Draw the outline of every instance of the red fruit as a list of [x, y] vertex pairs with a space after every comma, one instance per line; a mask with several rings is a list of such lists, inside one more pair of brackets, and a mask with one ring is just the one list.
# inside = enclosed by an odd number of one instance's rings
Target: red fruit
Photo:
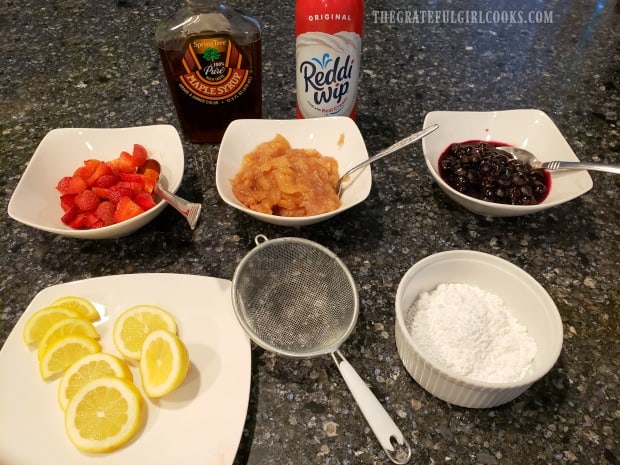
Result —
[[63, 194], [78, 194], [83, 191], [88, 187], [85, 181], [81, 177], [77, 176], [73, 176], [71, 177], [65, 177], [60, 180], [56, 188]]
[[78, 212], [73, 218], [70, 222], [67, 223], [71, 228], [76, 229], [84, 229], [86, 226], [86, 214], [83, 212]]
[[65, 213], [66, 212], [69, 211], [75, 204], [75, 195], [69, 194], [63, 194], [65, 195], [61, 195], [60, 199], [61, 207]]
[[101, 199], [109, 199], [109, 189], [107, 188], [94, 186], [90, 189]]
[[[111, 167], [105, 163], [100, 161], [93, 172], [86, 180], [88, 185], [91, 186], [96, 185], [97, 181], [103, 176], [111, 175], [112, 171]], [[110, 187], [108, 186], [100, 186], [103, 187]]]
[[91, 190], [86, 190], [75, 196], [75, 205], [82, 211], [86, 211], [93, 210], [100, 204], [100, 200], [96, 193]]
[[108, 163], [112, 169], [116, 169], [118, 172], [125, 173], [130, 173], [135, 172], [136, 167], [133, 160], [132, 155], [125, 151], [122, 151], [119, 156], [119, 157], [108, 162]]
[[61, 218], [61, 221], [65, 224], [70, 226], [78, 214], [80, 209], [75, 206], [74, 206], [70, 208], [69, 208]]
[[119, 176], [122, 181], [131, 182], [142, 183], [144, 182], [143, 177], [143, 175], [138, 173], [132, 172], [134, 173], [120, 173]]
[[142, 166], [139, 171], [143, 176], [145, 188], [143, 189], [147, 192], [152, 193], [155, 185], [159, 178], [160, 174], [160, 168], [158, 163], [154, 160], [148, 159]]
[[85, 180], [77, 176], [73, 176], [71, 179], [66, 193], [73, 194], [78, 194], [82, 192], [88, 188]]
[[94, 182], [94, 186], [98, 187], [107, 188], [111, 187], [112, 186], [118, 182], [119, 177], [111, 172], [111, 168], [110, 170], [110, 174], [106, 174], [101, 176]]
[[122, 197], [130, 197], [130, 198], [134, 195], [134, 191], [128, 183], [123, 182], [119, 182], [108, 189], [108, 199], [114, 203], [118, 203]]
[[114, 215], [116, 207], [112, 202], [108, 201], [102, 201], [97, 207], [95, 212], [99, 218], [102, 222], [103, 226], [107, 226], [114, 223]]
[[134, 144], [132, 152], [122, 151], [117, 158], [106, 162], [100, 160], [90, 159], [84, 161], [82, 166], [78, 167], [71, 176], [62, 177], [55, 187], [61, 193], [60, 203], [64, 213], [61, 220], [72, 228], [96, 228], [106, 226], [135, 216], [153, 207], [155, 202], [151, 194], [155, 183], [159, 176], [159, 171], [149, 158], [146, 148], [139, 144]]
[[146, 211], [155, 206], [155, 202], [151, 194], [145, 191], [137, 193], [133, 198], [134, 202], [138, 204], [142, 209]]
[[144, 182], [140, 175], [136, 175], [138, 176], [137, 180], [133, 181], [120, 181], [115, 185], [121, 188], [129, 189], [131, 192], [131, 197], [139, 192], [144, 191]]
[[97, 215], [95, 210], [91, 210], [83, 213], [84, 217], [83, 227], [89, 229], [91, 229], [96, 228], [98, 223], [102, 224], [99, 227], [103, 225], [101, 220], [98, 215]]
[[141, 214], [144, 210], [129, 197], [123, 197], [119, 200], [114, 216], [114, 222], [117, 223], [121, 222]]
[[87, 180], [95, 171], [98, 165], [102, 163], [101, 161], [97, 160], [90, 159], [85, 161], [83, 165], [75, 170], [74, 176], [78, 176], [85, 180]]
[[134, 164], [137, 168], [141, 167], [146, 161], [148, 156], [147, 151], [142, 145], [138, 144], [134, 144], [133, 149], [132, 156]]
[[119, 163], [118, 168], [121, 173], [131, 173], [135, 172], [136, 168], [132, 156], [127, 151], [122, 151], [119, 157]]
[[56, 189], [62, 193], [66, 193], [66, 191], [68, 188], [70, 182], [71, 182], [71, 176], [67, 176], [60, 179], [56, 186]]

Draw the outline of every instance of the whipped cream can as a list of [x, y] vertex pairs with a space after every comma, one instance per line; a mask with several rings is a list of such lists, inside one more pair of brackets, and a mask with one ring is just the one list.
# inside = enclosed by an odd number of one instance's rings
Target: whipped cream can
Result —
[[309, 118], [329, 116], [347, 116], [354, 118], [356, 113], [358, 84], [360, 73], [363, 15], [363, 0], [296, 0], [296, 93], [297, 99], [296, 112], [298, 118]]

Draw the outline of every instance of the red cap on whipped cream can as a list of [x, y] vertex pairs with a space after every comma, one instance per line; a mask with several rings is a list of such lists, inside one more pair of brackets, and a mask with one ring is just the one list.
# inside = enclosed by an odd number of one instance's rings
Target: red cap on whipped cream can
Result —
[[309, 118], [329, 116], [348, 116], [354, 119], [356, 112], [358, 84], [360, 73], [363, 19], [363, 0], [296, 0], [296, 83], [297, 105], [296, 113], [298, 118]]

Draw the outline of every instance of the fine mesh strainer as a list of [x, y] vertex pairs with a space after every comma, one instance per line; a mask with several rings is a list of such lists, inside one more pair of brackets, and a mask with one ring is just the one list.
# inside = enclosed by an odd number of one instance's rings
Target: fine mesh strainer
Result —
[[401, 432], [371, 391], [338, 349], [354, 329], [359, 309], [358, 295], [355, 283], [348, 269], [334, 253], [315, 242], [298, 238], [285, 238], [270, 240], [260, 234], [255, 239], [257, 246], [241, 260], [235, 271], [232, 283], [232, 298], [234, 310], [241, 325], [256, 344], [269, 351], [282, 355], [299, 358], [331, 354], [354, 398], [390, 460], [397, 464], [407, 463], [412, 455], [409, 445]]

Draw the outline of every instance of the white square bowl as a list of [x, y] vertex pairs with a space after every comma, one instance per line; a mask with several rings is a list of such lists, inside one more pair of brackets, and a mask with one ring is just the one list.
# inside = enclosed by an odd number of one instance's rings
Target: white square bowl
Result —
[[184, 170], [184, 154], [179, 134], [172, 125], [153, 125], [139, 127], [117, 128], [60, 128], [52, 130], [42, 139], [13, 193], [8, 206], [8, 215], [18, 221], [34, 228], [64, 236], [82, 239], [109, 239], [127, 235], [141, 228], [157, 216], [167, 204], [160, 200], [154, 207], [137, 216], [123, 222], [100, 228], [80, 230], [71, 228], [60, 221], [63, 213], [60, 203], [60, 193], [55, 189], [58, 182], [63, 176], [69, 176], [88, 159], [96, 159], [106, 161], [117, 158], [122, 150], [131, 152], [134, 143], [142, 144], [147, 150], [149, 158], [157, 159], [161, 165], [161, 184], [172, 192], [176, 192], [180, 185]]
[[441, 155], [451, 144], [475, 140], [490, 142], [497, 142], [526, 149], [533, 153], [541, 162], [557, 160], [568, 161], [579, 161], [569, 145], [555, 124], [544, 112], [534, 109], [512, 110], [482, 112], [460, 111], [436, 111], [428, 113], [425, 118], [424, 127], [437, 123], [440, 128], [422, 140], [422, 145], [426, 164], [433, 178], [445, 193], [453, 200], [468, 210], [480, 215], [494, 217], [519, 216], [541, 211], [561, 204], [580, 196], [592, 188], [593, 182], [587, 171], [551, 171], [551, 184], [549, 195], [538, 205], [509, 205], [484, 201], [462, 194], [448, 185], [439, 174], [438, 163]]
[[253, 217], [268, 223], [285, 226], [302, 226], [324, 221], [364, 201], [370, 193], [372, 181], [370, 166], [366, 167], [354, 175], [343, 192], [341, 205], [338, 209], [318, 215], [299, 217], [285, 217], [257, 212], [246, 207], [234, 195], [230, 181], [241, 168], [243, 156], [254, 150], [260, 143], [272, 140], [279, 133], [288, 140], [293, 148], [308, 149], [315, 149], [324, 156], [331, 156], [337, 160], [340, 174], [368, 158], [368, 153], [362, 136], [355, 122], [347, 117], [326, 117], [322, 118], [282, 120], [256, 119], [242, 119], [233, 121], [228, 127], [223, 137], [219, 151], [216, 169], [216, 182], [218, 193], [227, 204]]
[[[563, 328], [560, 315], [554, 302], [542, 286], [528, 273], [506, 260], [481, 252], [466, 250], [455, 250], [438, 253], [427, 257], [414, 264], [404, 275], [398, 286], [395, 301], [395, 311], [396, 317], [395, 336], [398, 353], [406, 369], [420, 386], [435, 396], [451, 404], [471, 408], [489, 408], [509, 402], [524, 392], [551, 369], [559, 357], [563, 342]], [[425, 354], [411, 333], [411, 326], [415, 312], [412, 307], [421, 293], [434, 291], [441, 283], [458, 283], [474, 286], [501, 298], [507, 310], [526, 328], [529, 335], [536, 343], [537, 351], [528, 375], [518, 381], [495, 383], [479, 381], [461, 375], [445, 367], [438, 366], [429, 354]]]

